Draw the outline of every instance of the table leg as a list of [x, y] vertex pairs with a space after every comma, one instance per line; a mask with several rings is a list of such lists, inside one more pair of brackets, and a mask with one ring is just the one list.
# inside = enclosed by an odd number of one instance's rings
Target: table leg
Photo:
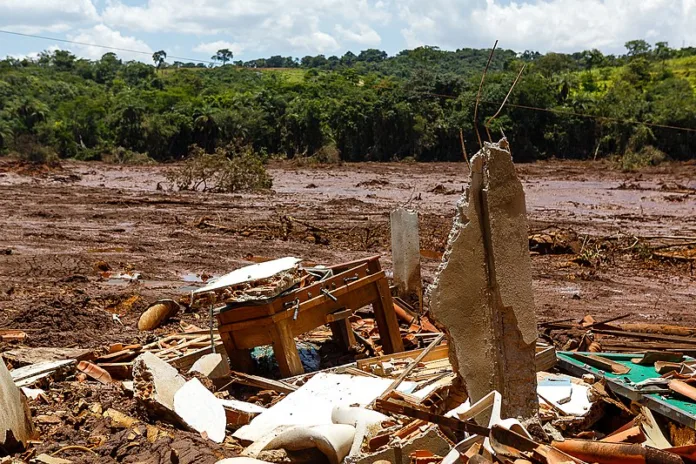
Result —
[[329, 327], [331, 328], [333, 339], [340, 345], [343, 350], [347, 351], [353, 346], [357, 344], [350, 321], [347, 319], [329, 323]]
[[284, 319], [276, 322], [272, 330], [273, 346], [274, 353], [279, 366], [280, 371], [283, 378], [289, 377], [302, 374], [304, 371], [291, 329], [289, 323], [291, 319]]
[[249, 373], [253, 371], [254, 365], [251, 356], [251, 349], [236, 349], [233, 339], [228, 332], [223, 332], [220, 334], [229, 362], [230, 368], [234, 371]]

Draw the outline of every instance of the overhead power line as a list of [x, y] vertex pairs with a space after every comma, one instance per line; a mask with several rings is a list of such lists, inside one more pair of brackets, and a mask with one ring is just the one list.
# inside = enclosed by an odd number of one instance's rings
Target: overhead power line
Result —
[[[103, 45], [96, 44], [57, 38], [30, 34], [26, 34], [12, 31], [0, 30], [0, 33], [37, 39], [53, 41], [84, 46], [96, 47], [109, 50], [113, 50], [152, 56], [152, 52], [143, 51]], [[203, 60], [185, 57], [174, 56], [172, 55], [167, 55], [168, 58], [185, 61], [205, 63], [207, 64], [212, 62], [209, 60]]]

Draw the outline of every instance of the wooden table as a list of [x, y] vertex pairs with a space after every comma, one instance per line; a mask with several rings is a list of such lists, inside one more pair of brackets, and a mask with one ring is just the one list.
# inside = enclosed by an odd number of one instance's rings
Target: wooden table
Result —
[[232, 369], [249, 373], [253, 366], [249, 350], [255, 347], [271, 344], [283, 378], [304, 373], [294, 338], [325, 324], [329, 324], [334, 337], [345, 350], [356, 342], [349, 319], [355, 310], [372, 303], [384, 352], [388, 354], [403, 351], [403, 345], [387, 279], [379, 264], [379, 256], [369, 258], [332, 267], [334, 276], [281, 296], [247, 305], [229, 304], [217, 314], [220, 335], [228, 355]]

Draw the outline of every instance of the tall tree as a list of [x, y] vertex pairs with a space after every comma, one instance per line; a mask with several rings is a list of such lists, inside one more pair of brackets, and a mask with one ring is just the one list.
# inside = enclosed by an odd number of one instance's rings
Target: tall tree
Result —
[[221, 49], [216, 52], [216, 54], [211, 57], [212, 60], [221, 62], [223, 66], [228, 62], [232, 60], [233, 58], [233, 52], [226, 48], [225, 49]]
[[649, 43], [644, 40], [632, 40], [625, 43], [625, 47], [627, 50], [627, 56], [631, 57], [631, 58], [644, 55], [650, 51], [651, 47]]
[[156, 66], [156, 67], [158, 71], [162, 65], [167, 57], [167, 53], [163, 50], [162, 50], [155, 52], [152, 56], [152, 58]]

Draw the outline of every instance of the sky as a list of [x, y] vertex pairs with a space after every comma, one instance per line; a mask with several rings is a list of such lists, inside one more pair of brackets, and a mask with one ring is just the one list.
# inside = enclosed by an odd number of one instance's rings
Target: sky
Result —
[[[401, 50], [427, 45], [453, 50], [460, 48], [490, 48], [495, 40], [505, 49], [565, 52], [572, 52], [595, 48], [607, 53], [622, 54], [625, 41], [641, 38], [651, 43], [666, 41], [673, 47], [696, 46], [696, 0], [433, 0], [0, 0], [0, 30], [128, 49], [135, 52], [116, 52], [121, 58], [150, 62], [153, 51], [166, 50], [172, 63], [173, 56], [207, 61], [220, 48], [230, 48], [236, 59], [247, 60], [274, 55], [299, 57], [320, 54], [340, 56], [349, 50], [356, 53], [367, 48], [380, 48], [392, 55]], [[34, 56], [42, 50], [67, 49], [81, 57], [99, 59], [108, 49], [0, 33], [0, 57], [10, 56], [19, 57]]]

